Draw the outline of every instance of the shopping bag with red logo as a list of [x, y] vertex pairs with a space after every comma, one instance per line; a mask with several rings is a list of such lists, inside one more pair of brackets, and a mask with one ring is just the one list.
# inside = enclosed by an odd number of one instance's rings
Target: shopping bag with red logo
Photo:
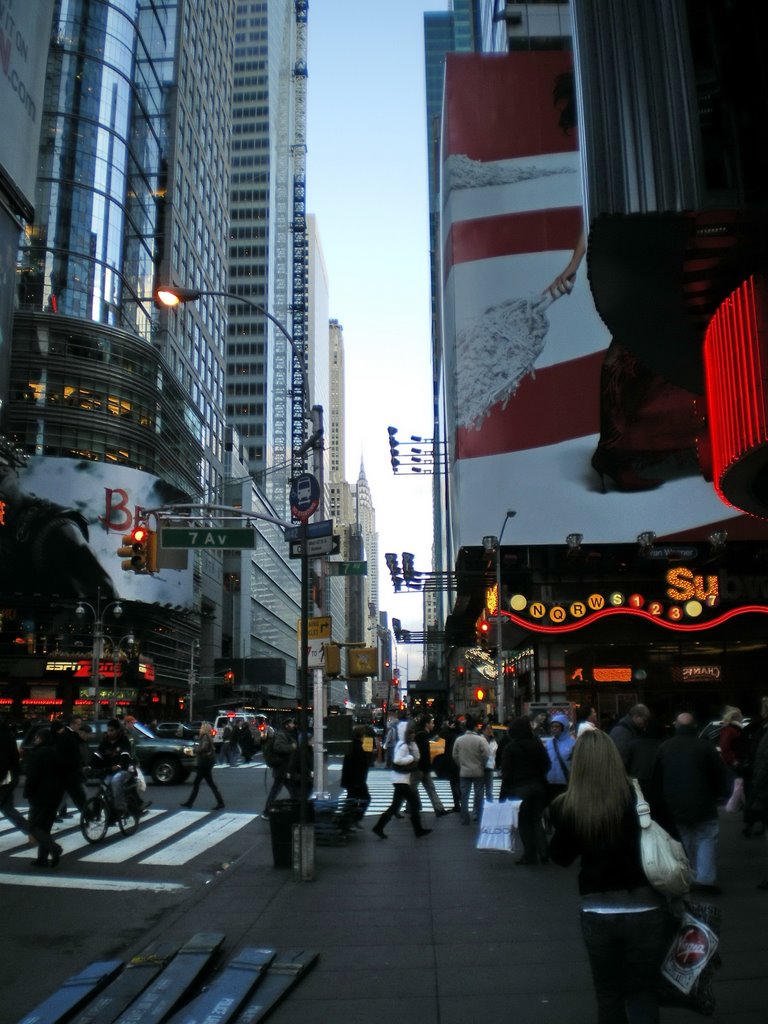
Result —
[[712, 989], [712, 981], [715, 970], [721, 965], [718, 950], [721, 921], [721, 911], [715, 905], [684, 901], [681, 915], [675, 918], [676, 925], [670, 946], [661, 967], [662, 981], [660, 1001], [663, 1005], [684, 1007], [709, 1017], [714, 1013], [715, 1001]]

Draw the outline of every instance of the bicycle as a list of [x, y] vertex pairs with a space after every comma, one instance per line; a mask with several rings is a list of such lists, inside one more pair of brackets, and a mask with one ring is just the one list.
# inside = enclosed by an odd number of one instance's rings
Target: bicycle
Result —
[[126, 808], [120, 812], [115, 805], [109, 778], [102, 772], [97, 794], [87, 800], [81, 813], [80, 828], [85, 839], [90, 843], [95, 844], [102, 841], [111, 825], [117, 825], [121, 833], [126, 836], [133, 835], [137, 830], [142, 812], [142, 802], [138, 792], [136, 775], [130, 775], [124, 789]]

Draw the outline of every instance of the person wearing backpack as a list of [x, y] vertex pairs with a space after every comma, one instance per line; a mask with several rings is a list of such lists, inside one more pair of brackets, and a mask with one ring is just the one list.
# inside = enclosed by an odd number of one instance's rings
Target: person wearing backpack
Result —
[[269, 812], [283, 785], [287, 789], [290, 798], [296, 799], [298, 795], [298, 786], [290, 772], [298, 747], [296, 732], [296, 723], [294, 718], [288, 718], [283, 722], [281, 727], [271, 736], [267, 733], [262, 742], [261, 751], [265, 763], [272, 771], [272, 783], [261, 818], [269, 819]]

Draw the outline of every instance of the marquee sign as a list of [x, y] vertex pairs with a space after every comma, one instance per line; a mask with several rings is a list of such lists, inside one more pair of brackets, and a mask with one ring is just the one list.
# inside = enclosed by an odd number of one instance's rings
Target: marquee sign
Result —
[[630, 593], [614, 590], [607, 594], [593, 592], [572, 600], [545, 601], [520, 593], [513, 594], [508, 601], [509, 610], [499, 609], [502, 615], [528, 630], [551, 633], [570, 632], [611, 615], [626, 615], [647, 620], [668, 629], [682, 631], [694, 631], [715, 626], [737, 615], [752, 612], [768, 614], [768, 604], [741, 605], [720, 611], [721, 590], [718, 576], [697, 573], [688, 568], [678, 566], [667, 571], [664, 580], [665, 588], [661, 597], [651, 597], [636, 591]]

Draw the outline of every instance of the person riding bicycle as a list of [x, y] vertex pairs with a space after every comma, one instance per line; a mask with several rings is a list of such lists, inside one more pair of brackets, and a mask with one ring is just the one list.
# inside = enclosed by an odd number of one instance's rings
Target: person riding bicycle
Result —
[[107, 725], [107, 731], [98, 748], [98, 755], [102, 760], [106, 777], [109, 783], [114, 805], [118, 813], [124, 813], [127, 809], [126, 785], [135, 773], [130, 741], [120, 722], [116, 719], [111, 719]]

